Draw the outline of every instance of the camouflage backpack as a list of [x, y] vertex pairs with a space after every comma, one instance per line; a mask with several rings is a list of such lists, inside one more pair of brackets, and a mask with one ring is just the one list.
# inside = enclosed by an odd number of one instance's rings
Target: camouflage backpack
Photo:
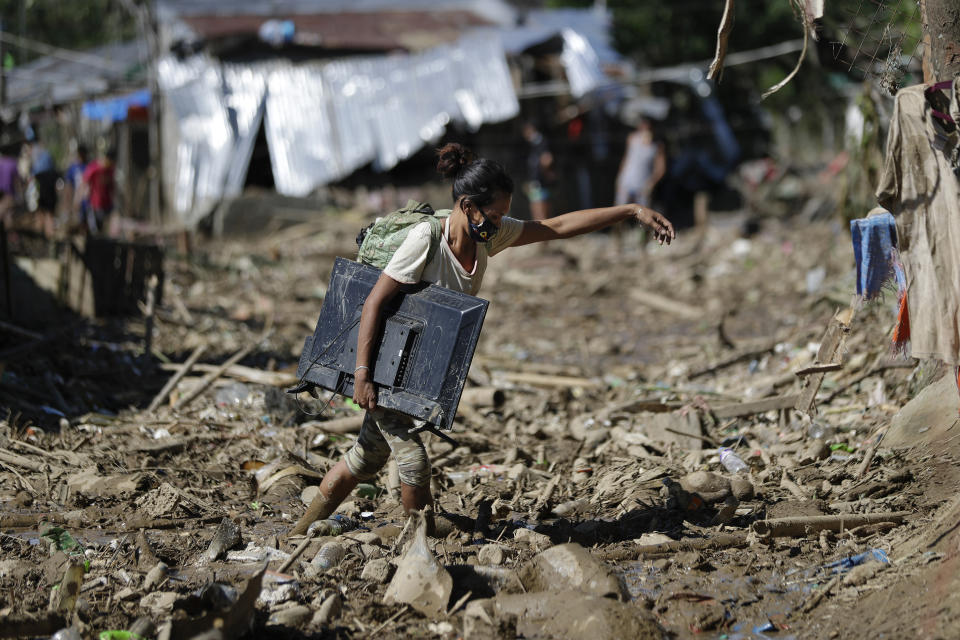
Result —
[[386, 267], [395, 252], [401, 245], [413, 227], [425, 221], [430, 223], [430, 246], [427, 259], [428, 263], [434, 256], [442, 236], [444, 219], [450, 215], [450, 210], [434, 211], [430, 205], [410, 200], [404, 207], [378, 219], [359, 233], [356, 239], [359, 249], [357, 261], [382, 269]]

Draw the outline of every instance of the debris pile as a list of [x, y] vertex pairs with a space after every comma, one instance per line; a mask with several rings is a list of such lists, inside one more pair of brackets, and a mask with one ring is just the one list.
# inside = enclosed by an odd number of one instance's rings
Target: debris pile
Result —
[[[216, 630], [222, 639], [285, 630], [350, 636], [635, 638], [789, 630], [799, 637], [826, 636], [811, 610], [873, 602], [870, 597], [903, 576], [921, 573], [944, 557], [929, 527], [954, 478], [951, 449], [913, 447], [922, 431], [915, 421], [890, 418], [938, 372], [890, 352], [888, 336], [893, 320], [890, 301], [851, 307], [854, 273], [848, 239], [827, 226], [769, 227], [747, 239], [728, 226], [680, 240], [668, 250], [617, 249], [602, 233], [543, 250], [513, 249], [491, 263], [482, 293], [492, 301], [457, 419], [457, 446], [429, 439], [436, 513], [403, 518], [395, 466], [356, 490], [333, 517], [299, 537], [287, 534], [316, 493], [321, 476], [351, 445], [363, 416], [347, 398], [288, 397], [304, 336], [312, 332], [334, 254], [351, 255], [351, 223], [330, 218], [280, 231], [262, 241], [213, 245], [189, 259], [169, 259], [162, 301], [155, 311], [149, 351], [144, 352], [144, 320], [68, 328], [69, 342], [29, 335], [31, 358], [7, 358], [0, 393], [17, 399], [0, 428], [0, 592], [18, 594], [0, 602], [0, 637], [135, 631], [140, 637], [191, 638]], [[8, 345], [26, 329], [2, 327]], [[427, 515], [435, 519], [437, 536], [426, 536]]]

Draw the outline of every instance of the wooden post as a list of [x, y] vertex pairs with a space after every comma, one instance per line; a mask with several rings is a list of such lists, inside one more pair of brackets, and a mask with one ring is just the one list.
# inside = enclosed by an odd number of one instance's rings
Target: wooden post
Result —
[[[155, 16], [150, 8], [149, 29], [153, 35], [150, 39], [150, 81], [151, 97], [148, 115], [149, 119], [148, 130], [149, 152], [148, 182], [149, 188], [149, 215], [151, 224], [158, 226], [162, 223], [161, 214], [161, 183], [162, 169], [161, 164], [160, 95], [157, 68], [160, 53]], [[148, 3], [151, 7], [155, 3]]]
[[[821, 341], [816, 360], [817, 364], [824, 364], [836, 362], [840, 359], [845, 339], [850, 327], [853, 316], [853, 307], [838, 313], [831, 320]], [[826, 370], [810, 374], [804, 380], [804, 386], [794, 407], [797, 410], [809, 414], [814, 412], [815, 400], [816, 395], [826, 374]]]
[[8, 245], [6, 229], [4, 220], [0, 219], [0, 268], [2, 268], [3, 274], [5, 312], [4, 314], [7, 319], [13, 319], [12, 287], [12, 280], [10, 272], [10, 263], [8, 253]]
[[[922, 0], [921, 4], [924, 50], [924, 82], [933, 82], [950, 80], [960, 73], [960, 12], [957, 8], [956, 0]], [[928, 78], [928, 72], [932, 77]]]
[[[0, 37], [0, 107], [5, 106], [7, 101], [7, 84], [6, 71], [4, 61], [6, 54], [6, 46], [4, 40]], [[0, 21], [0, 35], [3, 35], [5, 26], [1, 18]]]

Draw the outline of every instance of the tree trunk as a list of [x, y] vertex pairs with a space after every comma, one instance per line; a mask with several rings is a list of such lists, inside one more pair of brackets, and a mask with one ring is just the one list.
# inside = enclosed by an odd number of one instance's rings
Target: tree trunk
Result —
[[926, 82], [949, 80], [960, 73], [960, 4], [955, 0], [924, 0], [922, 4], [924, 41], [926, 45], [924, 56], [924, 73]]

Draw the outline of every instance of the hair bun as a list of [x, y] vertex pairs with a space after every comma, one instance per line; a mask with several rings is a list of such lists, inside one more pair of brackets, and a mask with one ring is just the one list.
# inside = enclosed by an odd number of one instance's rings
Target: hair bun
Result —
[[464, 146], [458, 143], [449, 143], [436, 150], [438, 158], [437, 170], [444, 178], [454, 178], [460, 173], [462, 169], [470, 164], [474, 161], [474, 153]]

